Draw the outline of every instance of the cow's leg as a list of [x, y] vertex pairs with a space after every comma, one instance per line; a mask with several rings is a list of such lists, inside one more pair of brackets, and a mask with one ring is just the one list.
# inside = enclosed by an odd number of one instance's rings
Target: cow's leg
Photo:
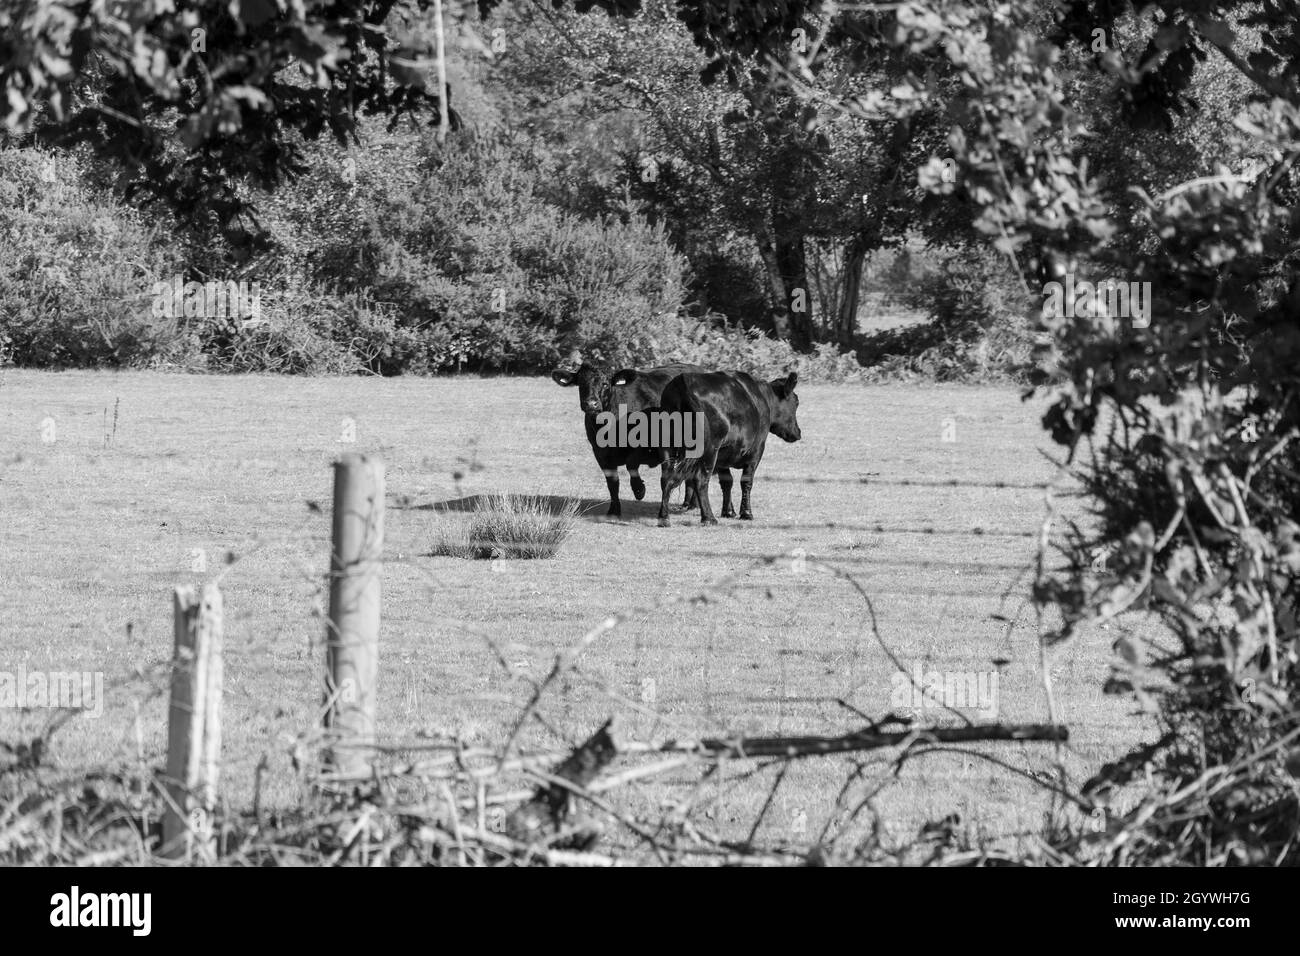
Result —
[[670, 525], [668, 504], [671, 493], [676, 484], [674, 480], [675, 471], [670, 460], [662, 460], [661, 465], [661, 503], [658, 515], [658, 523], [660, 527], [666, 527]]
[[606, 516], [621, 516], [621, 507], [619, 497], [619, 480], [617, 466], [603, 469], [610, 498], [610, 505]]
[[717, 457], [716, 452], [706, 464], [703, 460], [696, 463], [695, 478], [695, 486], [701, 517], [701, 524], [708, 525], [714, 525], [718, 523], [713, 513], [709, 499], [709, 478], [715, 469]]
[[741, 504], [739, 516], [740, 520], [752, 520], [751, 501], [751, 489], [757, 465], [756, 463], [746, 463], [743, 468], [741, 479]]
[[684, 510], [688, 511], [697, 506], [697, 497], [694, 482], [685, 482], [685, 491], [682, 506]]
[[636, 500], [640, 501], [644, 498], [646, 491], [646, 485], [639, 473], [638, 466], [628, 466], [631, 488]]
[[722, 491], [722, 501], [721, 518], [735, 518], [735, 511], [732, 500], [733, 477], [729, 468], [719, 468], [717, 473]]

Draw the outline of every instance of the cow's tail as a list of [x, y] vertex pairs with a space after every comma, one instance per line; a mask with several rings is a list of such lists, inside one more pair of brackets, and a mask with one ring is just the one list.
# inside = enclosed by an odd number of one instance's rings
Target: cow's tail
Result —
[[[687, 456], [687, 449], [684, 441], [680, 444], [674, 444], [667, 449], [667, 459], [662, 464], [669, 479], [669, 490], [673, 489], [698, 475], [703, 458], [698, 457], [692, 458]], [[681, 389], [672, 398], [670, 410], [679, 413], [681, 422], [689, 419], [693, 421], [704, 420], [696, 414], [702, 411], [692, 394], [686, 389]]]

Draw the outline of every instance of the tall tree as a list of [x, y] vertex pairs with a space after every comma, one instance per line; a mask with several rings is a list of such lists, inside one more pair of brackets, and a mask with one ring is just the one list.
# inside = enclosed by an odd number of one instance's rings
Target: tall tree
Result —
[[[0, 9], [0, 118], [10, 133], [67, 145], [83, 144], [123, 172], [128, 192], [166, 203], [180, 218], [194, 225], [250, 228], [256, 225], [245, 184], [268, 189], [305, 171], [301, 143], [327, 130], [342, 144], [355, 139], [361, 115], [439, 115], [440, 96], [425, 79], [432, 46], [427, 12], [431, 0], [340, 0], [310, 4], [297, 0], [115, 0], [73, 6], [53, 0], [29, 0]], [[463, 23], [469, 0], [449, 0], [450, 14]]]
[[[698, 81], [727, 56], [711, 61], [665, 5], [651, 5], [636, 18], [613, 21], [565, 15], [540, 2], [514, 10], [508, 29], [521, 38], [498, 65], [503, 91], [521, 98], [516, 114], [560, 153], [576, 157], [567, 172], [581, 180], [588, 213], [617, 211], [629, 196], [652, 218], [662, 217], [675, 241], [707, 269], [716, 249], [734, 245], [733, 236], [744, 236], [761, 268], [770, 324], [778, 336], [803, 347], [824, 336], [851, 346], [856, 331], [857, 289], [863, 261], [871, 250], [901, 238], [923, 197], [909, 160], [932, 149], [946, 131], [919, 117], [900, 119], [879, 113], [843, 116], [808, 103], [788, 74], [797, 69], [822, 81], [822, 97], [835, 102], [901, 76], [904, 68], [892, 62], [865, 75], [845, 57], [817, 45], [817, 22], [786, 36], [780, 59], [739, 60], [734, 83]], [[809, 242], [838, 245], [846, 259], [839, 313], [823, 328], [814, 327]]]

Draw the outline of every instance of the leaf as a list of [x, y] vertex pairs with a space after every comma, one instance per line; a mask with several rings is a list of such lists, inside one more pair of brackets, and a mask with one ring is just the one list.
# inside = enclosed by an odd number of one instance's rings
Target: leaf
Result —
[[280, 9], [275, 0], [232, 0], [230, 7], [232, 17], [250, 26], [257, 27], [280, 14]]
[[1294, 748], [1288, 755], [1285, 762], [1285, 770], [1295, 779], [1300, 780], [1300, 748]]
[[1185, 23], [1162, 25], [1157, 31], [1152, 41], [1159, 50], [1166, 52], [1182, 46], [1189, 37], [1190, 33]]
[[253, 86], [241, 85], [228, 87], [225, 91], [226, 95], [237, 100], [242, 100], [254, 108], [262, 108], [269, 103], [268, 97], [262, 90]]
[[1110, 695], [1115, 695], [1132, 693], [1135, 689], [1129, 679], [1116, 676], [1110, 676], [1103, 686], [1103, 694]]
[[1021, 234], [1017, 235], [1001, 236], [996, 239], [993, 244], [997, 250], [1007, 255], [1011, 255], [1028, 241], [1029, 236]]
[[1247, 58], [1247, 62], [1251, 68], [1265, 74], [1272, 74], [1279, 62], [1278, 58], [1271, 52], [1267, 50], [1262, 50], [1251, 53]]
[[10, 86], [7, 89], [7, 98], [13, 118], [21, 117], [26, 113], [27, 107], [27, 103], [22, 94], [17, 88]]
[[288, 36], [288, 44], [295, 56], [309, 63], [314, 63], [325, 58], [327, 53], [337, 43], [319, 24], [307, 23], [294, 26]]
[[1219, 47], [1231, 48], [1235, 39], [1231, 28], [1224, 20], [1213, 20], [1204, 18], [1197, 21], [1198, 32], [1209, 41]]
[[214, 121], [214, 116], [209, 111], [205, 111], [188, 117], [181, 126], [180, 137], [182, 143], [187, 149], [192, 150], [198, 149], [210, 134]]
[[1136, 648], [1132, 642], [1126, 637], [1121, 637], [1114, 643], [1114, 648], [1129, 665], [1137, 665], [1139, 661], [1139, 656]]
[[700, 72], [700, 80], [703, 85], [707, 86], [711, 85], [715, 82], [719, 75], [727, 66], [724, 60], [720, 59], [716, 59], [710, 63]]
[[1154, 596], [1164, 602], [1179, 607], [1185, 603], [1183, 595], [1174, 588], [1169, 581], [1161, 577], [1155, 577], [1152, 581], [1151, 589]]

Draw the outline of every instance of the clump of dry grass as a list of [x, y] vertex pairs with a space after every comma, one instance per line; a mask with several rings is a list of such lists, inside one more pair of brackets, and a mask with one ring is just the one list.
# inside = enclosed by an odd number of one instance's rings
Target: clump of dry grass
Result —
[[437, 528], [430, 554], [437, 556], [450, 556], [471, 559], [505, 558], [532, 559], [553, 557], [571, 532], [580, 507], [576, 500], [564, 498], [557, 507], [554, 499], [542, 496], [499, 493], [490, 496], [464, 521], [442, 521]]

